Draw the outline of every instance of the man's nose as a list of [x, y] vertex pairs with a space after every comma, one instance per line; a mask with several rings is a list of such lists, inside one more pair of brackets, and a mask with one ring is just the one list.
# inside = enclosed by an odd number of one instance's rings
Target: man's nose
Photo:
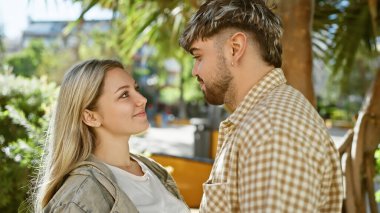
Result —
[[199, 63], [195, 62], [192, 69], [192, 76], [194, 77], [198, 75], [198, 64]]

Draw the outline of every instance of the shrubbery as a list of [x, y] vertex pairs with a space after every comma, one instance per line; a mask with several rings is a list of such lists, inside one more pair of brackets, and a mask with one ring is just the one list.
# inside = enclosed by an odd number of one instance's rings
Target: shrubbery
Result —
[[42, 40], [32, 40], [27, 47], [23, 49], [23, 50], [12, 55], [8, 57], [7, 56], [6, 62], [12, 69], [14, 74], [30, 77], [35, 75], [38, 67], [41, 63], [43, 58], [43, 53], [45, 52], [45, 48], [44, 44]]
[[46, 79], [42, 78], [31, 78], [17, 77], [13, 75], [8, 75], [0, 74], [0, 160], [1, 164], [0, 169], [0, 192], [1, 196], [0, 203], [0, 212], [16, 212], [21, 202], [25, 200], [30, 184], [30, 179], [34, 172], [33, 166], [35, 165], [35, 160], [39, 159], [42, 152], [41, 146], [44, 141], [44, 133], [48, 124], [48, 118], [49, 112], [58, 90], [56, 85], [52, 83], [48, 83]]

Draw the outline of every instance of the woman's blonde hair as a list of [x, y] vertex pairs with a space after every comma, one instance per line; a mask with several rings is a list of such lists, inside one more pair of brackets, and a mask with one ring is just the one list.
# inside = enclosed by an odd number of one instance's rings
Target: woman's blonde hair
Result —
[[82, 114], [85, 109], [94, 109], [98, 98], [101, 94], [104, 77], [106, 72], [114, 68], [124, 68], [120, 62], [113, 60], [99, 60], [94, 59], [85, 61], [74, 66], [65, 74], [64, 79], [61, 85], [56, 107], [51, 120], [49, 127], [43, 160], [37, 179], [34, 202], [34, 207], [36, 211], [41, 211], [47, 204], [61, 186], [69, 173], [73, 169], [81, 162], [89, 157], [94, 148], [95, 142], [94, 134], [92, 132], [91, 128], [82, 122]]

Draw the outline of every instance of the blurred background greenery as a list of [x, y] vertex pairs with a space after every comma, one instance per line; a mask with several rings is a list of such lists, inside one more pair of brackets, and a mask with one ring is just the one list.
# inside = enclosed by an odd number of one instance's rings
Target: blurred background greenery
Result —
[[[179, 47], [177, 40], [185, 25], [201, 1], [193, 0], [175, 0], [171, 1], [161, 0], [71, 0], [81, 4], [83, 12], [76, 21], [67, 23], [56, 39], [48, 42], [42, 38], [31, 36], [18, 51], [7, 51], [1, 36], [0, 43], [0, 179], [0, 212], [17, 212], [21, 202], [25, 200], [31, 178], [34, 174], [36, 163], [42, 152], [41, 146], [44, 142], [44, 135], [62, 76], [71, 65], [81, 60], [91, 58], [117, 58], [128, 65], [139, 83], [145, 96], [148, 97], [148, 109], [152, 116], [162, 113], [170, 113], [176, 120], [184, 120], [194, 117], [204, 117], [206, 113], [204, 100], [195, 79], [191, 76], [192, 58]], [[323, 117], [332, 124], [350, 128], [354, 125], [356, 117], [362, 105], [366, 92], [379, 69], [378, 34], [377, 30], [379, 23], [377, 14], [379, 10], [378, 1], [368, 0], [315, 0], [311, 9], [312, 25], [313, 81], [318, 110]], [[113, 11], [112, 19], [106, 20], [105, 27], [87, 27], [84, 15], [95, 6], [99, 6]], [[380, 149], [375, 154], [378, 175], [380, 172]], [[290, 4], [294, 1], [279, 1], [279, 4]], [[153, 123], [155, 117], [150, 117]]]

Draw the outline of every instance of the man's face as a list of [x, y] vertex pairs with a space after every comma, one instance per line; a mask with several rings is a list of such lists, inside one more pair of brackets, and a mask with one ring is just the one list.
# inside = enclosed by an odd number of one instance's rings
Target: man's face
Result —
[[215, 38], [211, 38], [203, 41], [200, 39], [196, 41], [191, 45], [190, 52], [193, 56], [195, 60], [194, 65], [192, 72], [193, 76], [197, 77], [199, 84], [207, 102], [214, 105], [220, 105], [224, 103], [225, 99], [226, 92], [230, 89], [231, 85], [232, 78], [231, 72], [228, 68], [225, 59], [223, 49], [223, 44], [215, 44]]

